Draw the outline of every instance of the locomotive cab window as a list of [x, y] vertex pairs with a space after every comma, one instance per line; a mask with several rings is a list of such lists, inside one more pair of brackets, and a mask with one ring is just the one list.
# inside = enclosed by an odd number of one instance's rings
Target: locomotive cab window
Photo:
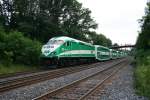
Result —
[[47, 44], [53, 44], [60, 45], [64, 43], [64, 41], [62, 40], [49, 40]]

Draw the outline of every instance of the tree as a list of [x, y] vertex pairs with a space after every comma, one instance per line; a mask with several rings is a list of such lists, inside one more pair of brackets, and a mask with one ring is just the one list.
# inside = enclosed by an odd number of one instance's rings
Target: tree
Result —
[[138, 37], [136, 45], [137, 47], [137, 49], [149, 50], [150, 48], [150, 3], [147, 3], [147, 7], [145, 13], [147, 14], [142, 18], [140, 24], [141, 22], [141, 31]]
[[26, 37], [24, 37], [22, 33], [15, 31], [8, 33], [4, 32], [3, 28], [0, 27], [0, 53], [1, 51], [0, 56], [0, 63], [2, 63], [8, 65], [9, 65], [10, 61], [11, 63], [24, 64], [37, 65], [39, 61], [41, 48], [41, 43], [35, 40], [32, 40]]
[[114, 47], [118, 47], [120, 45], [116, 43], [113, 44]]
[[9, 29], [5, 28], [7, 31], [12, 30], [17, 30], [24, 33], [24, 35], [29, 37], [33, 39], [37, 39], [41, 41], [46, 41], [50, 38], [56, 36], [64, 35], [83, 40], [85, 39], [85, 32], [91, 30], [89, 29], [93, 29], [97, 28], [97, 24], [95, 22], [91, 17], [91, 12], [88, 8], [83, 8], [81, 3], [80, 3], [76, 0], [2, 0], [2, 2], [0, 2], [0, 18], [4, 18], [4, 24], [5, 26], [6, 24]]
[[88, 35], [88, 41], [89, 41], [93, 44], [98, 45], [102, 45], [107, 47], [111, 47], [112, 43], [110, 39], [106, 38], [103, 34], [98, 34], [95, 32], [89, 32], [87, 33]]

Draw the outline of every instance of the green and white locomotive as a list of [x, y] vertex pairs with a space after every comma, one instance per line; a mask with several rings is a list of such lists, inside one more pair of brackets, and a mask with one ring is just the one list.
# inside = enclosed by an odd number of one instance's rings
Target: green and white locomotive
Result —
[[98, 61], [100, 61], [114, 59], [117, 57], [117, 51], [113, 50], [111, 50], [108, 48], [103, 46], [97, 45], [93, 45], [89, 43], [84, 42], [79, 40], [64, 36], [59, 36], [61, 37], [57, 37], [51, 38], [44, 46], [43, 44], [41, 58], [42, 58], [42, 62], [47, 65], [62, 65], [60, 66], [69, 65], [80, 64], [84, 63], [88, 63]]
[[50, 64], [67, 65], [78, 63], [91, 62], [95, 60], [95, 46], [91, 44], [78, 40], [68, 37], [64, 36], [63, 36], [59, 37], [55, 37], [49, 40], [47, 44], [45, 44], [42, 48], [42, 52], [41, 59], [42, 57], [44, 62], [45, 60], [45, 63]]

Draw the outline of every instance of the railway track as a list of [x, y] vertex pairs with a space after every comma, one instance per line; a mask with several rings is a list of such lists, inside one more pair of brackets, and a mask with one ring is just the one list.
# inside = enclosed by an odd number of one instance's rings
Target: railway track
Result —
[[99, 63], [88, 65], [82, 65], [78, 67], [73, 67], [60, 69], [48, 71], [46, 73], [36, 74], [29, 76], [21, 78], [19, 78], [12, 80], [8, 80], [0, 82], [0, 94], [4, 92], [10, 91], [10, 90], [25, 86], [37, 83], [43, 81], [58, 77], [69, 74], [77, 72], [91, 68], [98, 66], [102, 65], [101, 64], [108, 64], [112, 62], [111, 60], [110, 62], [106, 62], [106, 63], [105, 62]]
[[62, 100], [86, 100], [86, 98], [90, 95], [99, 87], [107, 80], [111, 78], [116, 73], [124, 66], [128, 63], [127, 62], [125, 59], [125, 61], [121, 61], [118, 63], [113, 64], [112, 66], [105, 69], [97, 72], [93, 74], [83, 78], [75, 81], [71, 83], [56, 89], [43, 94], [42, 95], [32, 99], [35, 100], [59, 100], [57, 99]]
[[25, 72], [20, 72], [12, 73], [4, 74], [0, 74], [0, 79], [8, 78], [15, 77], [22, 75], [25, 75], [35, 73], [40, 72], [42, 71], [23, 71]]

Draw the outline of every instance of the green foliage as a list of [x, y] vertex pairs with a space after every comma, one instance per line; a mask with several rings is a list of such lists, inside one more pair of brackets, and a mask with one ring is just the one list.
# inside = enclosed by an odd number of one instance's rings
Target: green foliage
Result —
[[28, 66], [16, 64], [12, 64], [9, 66], [7, 66], [0, 64], [0, 75], [3, 74], [8, 74], [12, 73], [10, 74], [18, 72], [30, 71], [34, 71], [39, 70], [37, 67], [33, 66]]
[[136, 61], [136, 66], [137, 66], [135, 70], [135, 84], [137, 91], [138, 94], [146, 96], [150, 98], [150, 3], [147, 3], [146, 14], [142, 19], [141, 22], [141, 31], [138, 37], [136, 45], [136, 57], [135, 55]]
[[[3, 26], [3, 28], [0, 28], [0, 61], [9, 65], [12, 63], [34, 64], [37, 64], [39, 59], [40, 49], [41, 45], [40, 43], [35, 40], [37, 40], [41, 42], [47, 42], [51, 37], [64, 35], [67, 36], [81, 40], [86, 41], [88, 41], [98, 45], [109, 46], [111, 45], [111, 40], [106, 38], [104, 35], [100, 34], [99, 35], [94, 32], [89, 31], [92, 29], [92, 30], [96, 29], [98, 25], [97, 25], [95, 21], [91, 16], [91, 11], [87, 8], [83, 8], [81, 3], [80, 3], [76, 0], [0, 0], [0, 26]], [[13, 30], [18, 30], [16, 31], [11, 31]]]
[[146, 65], [150, 64], [150, 62], [149, 64], [150, 58], [149, 59], [150, 55], [150, 51], [148, 49], [147, 51], [142, 49], [138, 50], [136, 52], [136, 60], [138, 65]]
[[120, 46], [116, 43], [114, 43], [113, 46], [115, 47]]
[[[1, 0], [0, 5], [0, 24], [2, 24], [7, 32], [11, 30], [17, 30], [20, 32], [24, 33], [24, 35], [31, 38], [32, 39], [36, 39], [42, 42], [45, 42], [52, 37], [59, 36], [67, 36], [81, 40], [86, 41], [93, 41], [93, 44], [94, 43], [106, 46], [110, 46], [111, 44], [111, 40], [106, 38], [104, 35], [98, 35], [97, 34], [90, 31], [91, 29], [94, 30], [96, 29], [98, 25], [97, 25], [95, 21], [91, 16], [91, 11], [87, 8], [83, 8], [81, 3], [80, 3], [76, 0]], [[90, 33], [89, 37], [90, 39], [87, 38], [87, 33]], [[97, 37], [98, 36], [98, 38], [94, 38]]]
[[135, 74], [134, 72], [135, 76], [135, 86], [138, 94], [141, 95], [146, 96], [150, 98], [150, 84], [149, 86], [150, 82], [150, 56], [147, 56], [147, 54], [150, 54], [150, 52], [147, 52], [142, 54], [136, 58], [137, 66], [135, 70]]
[[141, 31], [138, 38], [137, 43], [136, 42], [137, 49], [144, 49], [145, 50], [150, 49], [150, 3], [147, 3], [146, 14], [143, 18], [142, 20], [141, 18], [141, 25], [142, 23], [141, 27]]
[[[25, 35], [33, 39], [35, 38], [43, 42], [47, 41], [51, 37], [64, 35], [83, 40], [85, 39], [84, 33], [90, 30], [91, 29], [95, 29], [97, 28], [97, 24], [95, 22], [91, 17], [91, 12], [88, 8], [83, 8], [81, 3], [80, 3], [76, 0], [1, 0], [4, 2], [0, 2], [0, 17], [4, 18], [3, 21], [4, 28], [8, 31], [11, 29], [20, 31], [19, 32], [25, 33]], [[7, 12], [8, 13], [10, 14], [8, 16]]]
[[0, 48], [1, 46], [0, 50], [1, 54], [0, 52], [0, 58], [1, 62], [3, 62], [6, 66], [6, 64], [10, 65], [13, 61], [13, 63], [30, 64], [38, 64], [40, 53], [41, 48], [41, 44], [38, 41], [29, 39], [29, 38], [24, 37], [22, 33], [16, 31], [12, 32], [11, 32], [7, 34], [3, 31], [0, 31]]
[[11, 65], [13, 61], [12, 56], [13, 56], [13, 52], [11, 50], [10, 52], [4, 51], [3, 61], [1, 62], [5, 65], [3, 66], [7, 66], [7, 67]]
[[96, 32], [90, 32], [88, 33], [89, 37], [89, 41], [96, 45], [102, 45], [108, 47], [110, 47], [112, 44], [111, 40], [107, 38], [102, 34], [96, 34]]

